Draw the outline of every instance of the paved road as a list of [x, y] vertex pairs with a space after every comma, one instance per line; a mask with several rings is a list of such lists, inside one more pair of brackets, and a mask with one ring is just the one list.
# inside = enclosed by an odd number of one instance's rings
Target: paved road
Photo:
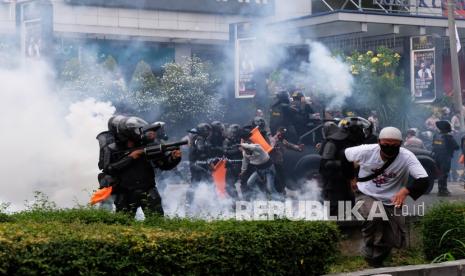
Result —
[[[426, 210], [432, 206], [436, 203], [443, 201], [465, 201], [465, 190], [463, 182], [452, 182], [448, 184], [448, 188], [451, 193], [450, 197], [441, 197], [437, 196], [437, 183], [430, 194], [421, 196], [415, 203], [410, 197], [406, 202], [407, 207], [408, 205], [408, 209], [409, 215], [416, 211], [416, 212], [421, 211], [422, 205], [424, 205], [424, 209]], [[418, 215], [417, 213], [413, 215]]]

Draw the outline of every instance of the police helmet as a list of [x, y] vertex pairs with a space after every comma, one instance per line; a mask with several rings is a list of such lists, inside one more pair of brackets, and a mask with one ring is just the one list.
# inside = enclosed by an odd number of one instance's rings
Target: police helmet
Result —
[[353, 140], [355, 142], [361, 142], [365, 139], [371, 134], [370, 131], [370, 125], [371, 127], [370, 121], [364, 118], [360, 117], [346, 117], [339, 122], [339, 127], [346, 130], [349, 135], [349, 139]]
[[304, 97], [303, 93], [301, 93], [301, 92], [297, 90], [292, 93], [292, 98], [295, 100], [299, 100], [299, 102], [301, 98]]
[[156, 127], [157, 127], [156, 134], [157, 132], [157, 137], [162, 140], [168, 140], [168, 137], [166, 133], [166, 123], [164, 122], [158, 121], [151, 124]]
[[324, 138], [328, 137], [335, 133], [339, 128], [337, 124], [335, 122], [329, 121], [330, 122], [325, 122], [323, 126], [323, 134]]
[[231, 139], [238, 138], [240, 137], [241, 128], [240, 125], [236, 124], [232, 124], [228, 127], [227, 132], [227, 137]]
[[117, 129], [118, 134], [118, 138], [122, 140], [133, 140], [137, 142], [141, 140], [145, 131], [148, 129], [149, 124], [144, 120], [138, 117], [132, 116], [131, 117], [127, 117], [119, 122]]
[[288, 92], [285, 91], [281, 91], [276, 94], [276, 96], [277, 100], [281, 102], [285, 102], [289, 103], [289, 96]]
[[108, 122], [108, 130], [114, 135], [115, 135], [117, 134], [118, 124], [124, 119], [128, 117], [121, 115], [115, 115], [110, 118]]
[[211, 134], [212, 130], [212, 126], [210, 124], [206, 123], [200, 123], [196, 128], [197, 132], [200, 136], [207, 137]]
[[212, 130], [213, 132], [220, 133], [224, 133], [225, 129], [225, 128], [224, 124], [219, 121], [213, 121], [211, 124]]

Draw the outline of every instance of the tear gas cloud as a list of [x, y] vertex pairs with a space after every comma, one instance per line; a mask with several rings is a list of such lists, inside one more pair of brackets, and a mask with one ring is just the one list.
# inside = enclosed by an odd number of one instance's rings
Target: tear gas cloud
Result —
[[[346, 63], [338, 57], [332, 54], [328, 48], [320, 42], [303, 38], [297, 33], [279, 29], [275, 29], [264, 23], [257, 23], [250, 37], [255, 38], [256, 42], [249, 48], [247, 48], [248, 56], [252, 59], [256, 70], [270, 73], [274, 71], [280, 73], [279, 89], [286, 89], [296, 87], [303, 89], [306, 93], [324, 100], [326, 105], [331, 108], [337, 108], [342, 106], [347, 98], [352, 95], [354, 80], [350, 72], [350, 65]], [[297, 46], [301, 48], [308, 47], [308, 54], [307, 60], [298, 60], [289, 49], [292, 46]], [[234, 54], [230, 52], [229, 55]]]
[[2, 100], [0, 106], [2, 113], [0, 123], [4, 128], [0, 145], [0, 150], [3, 156], [0, 166], [0, 173], [2, 180], [0, 187], [0, 201], [11, 203], [11, 209], [16, 210], [24, 208], [23, 204], [25, 200], [30, 199], [34, 191], [40, 191], [48, 195], [51, 201], [56, 202], [59, 207], [71, 207], [77, 202], [86, 203], [91, 192], [96, 186], [96, 181], [98, 153], [95, 137], [97, 133], [105, 129], [108, 118], [114, 113], [115, 109], [110, 103], [97, 102], [93, 99], [88, 99], [66, 106], [53, 91], [53, 73], [45, 63], [34, 61], [29, 61], [16, 69], [0, 69], [0, 83], [2, 83]]
[[[76, 203], [86, 204], [92, 191], [98, 187], [97, 178], [98, 144], [95, 138], [98, 133], [107, 129], [107, 121], [116, 111], [114, 105], [130, 102], [126, 95], [119, 95], [117, 100], [113, 100], [115, 86], [127, 87], [123, 79], [119, 79], [119, 84], [109, 85], [109, 94], [92, 91], [93, 82], [108, 82], [107, 76], [114, 78], [114, 72], [110, 73], [90, 59], [92, 70], [89, 75], [99, 76], [97, 80], [88, 79], [79, 91], [62, 91], [56, 80], [54, 72], [47, 64], [37, 61], [24, 61], [18, 58], [23, 63], [18, 67], [6, 69], [0, 68], [0, 81], [2, 85], [0, 107], [2, 114], [0, 121], [3, 129], [0, 144], [0, 150], [3, 154], [0, 164], [0, 174], [2, 178], [0, 185], [0, 202], [10, 202], [12, 211], [23, 209], [25, 200], [31, 199], [34, 191], [40, 191], [46, 194], [60, 207], [74, 207]], [[348, 66], [334, 57], [321, 43], [309, 41], [309, 62], [302, 61], [297, 73], [289, 72], [291, 82], [303, 84], [307, 90], [319, 95], [325, 95], [331, 105], [340, 105], [351, 94], [352, 82]], [[285, 32], [275, 32], [263, 27], [257, 29], [256, 37], [262, 40], [251, 51], [251, 56], [256, 58], [257, 69], [270, 68], [290, 57], [284, 46], [292, 40]], [[213, 184], [204, 182], [194, 192], [194, 201], [189, 212], [197, 217], [205, 218], [226, 215], [232, 210], [233, 202], [229, 199], [217, 199]], [[167, 216], [184, 216], [185, 188], [176, 189], [180, 185], [173, 185], [161, 191]], [[289, 193], [295, 200], [319, 200], [321, 192], [314, 181], [304, 186], [304, 190]], [[93, 56], [95, 50], [82, 44], [83, 61], [86, 56]], [[231, 79], [231, 70], [225, 70], [223, 80]], [[228, 60], [234, 60], [232, 51], [226, 46]], [[251, 107], [247, 103], [236, 108], [236, 112]], [[160, 111], [156, 109], [156, 114], [151, 114], [150, 119], [156, 120]], [[221, 93], [231, 92], [228, 88]], [[171, 129], [177, 126], [167, 126]]]

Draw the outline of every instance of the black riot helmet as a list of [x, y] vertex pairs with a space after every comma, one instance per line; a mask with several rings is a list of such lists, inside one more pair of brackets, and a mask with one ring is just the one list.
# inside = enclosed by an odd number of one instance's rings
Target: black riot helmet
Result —
[[165, 141], [169, 139], [166, 132], [166, 123], [164, 122], [159, 121], [152, 123], [152, 126], [157, 127], [159, 128], [156, 130], [157, 136], [157, 138], [161, 140], [165, 140]]
[[264, 118], [259, 116], [258, 116], [256, 117], [255, 117], [253, 122], [254, 126], [258, 127], [260, 130], [264, 130], [266, 127], [266, 122]]
[[205, 138], [210, 136], [212, 132], [212, 126], [210, 124], [206, 123], [200, 123], [196, 128], [197, 134]]
[[331, 121], [327, 121], [329, 122], [325, 122], [323, 126], [323, 137], [326, 138], [332, 135], [338, 131], [339, 129], [338, 125], [335, 122]]
[[449, 133], [453, 130], [452, 129], [450, 122], [446, 120], [440, 120], [435, 123], [436, 127], [440, 130], [441, 133]]
[[287, 91], [281, 91], [277, 93], [276, 96], [277, 101], [283, 103], [290, 103], [289, 95]]
[[150, 142], [151, 139], [146, 135], [148, 131], [156, 131], [161, 127], [158, 125], [150, 125], [144, 120], [138, 117], [132, 116], [133, 117], [128, 117], [120, 121], [118, 125], [118, 136], [122, 141], [129, 140], [140, 143], [146, 142]]
[[219, 134], [223, 134], [225, 130], [225, 128], [224, 124], [219, 121], [214, 121], [211, 123], [212, 131], [213, 132]]
[[339, 122], [339, 127], [343, 129], [347, 132], [348, 136], [348, 139], [352, 141], [353, 142], [361, 144], [370, 134], [370, 130], [369, 130], [371, 125], [369, 121], [368, 120], [361, 117], [346, 117]]
[[232, 124], [228, 127], [227, 132], [227, 136], [228, 138], [233, 140], [236, 139], [240, 139], [241, 135], [241, 129], [240, 125], [236, 124]]
[[115, 115], [110, 118], [108, 122], [108, 129], [112, 134], [116, 136], [118, 131], [118, 125], [123, 119], [127, 118], [126, 116], [122, 115]]

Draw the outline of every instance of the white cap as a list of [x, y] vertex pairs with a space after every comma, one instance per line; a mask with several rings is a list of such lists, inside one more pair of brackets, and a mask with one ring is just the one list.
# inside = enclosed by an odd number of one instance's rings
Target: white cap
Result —
[[400, 130], [394, 127], [386, 127], [382, 129], [379, 134], [379, 139], [393, 139], [397, 140], [402, 141], [402, 135]]

